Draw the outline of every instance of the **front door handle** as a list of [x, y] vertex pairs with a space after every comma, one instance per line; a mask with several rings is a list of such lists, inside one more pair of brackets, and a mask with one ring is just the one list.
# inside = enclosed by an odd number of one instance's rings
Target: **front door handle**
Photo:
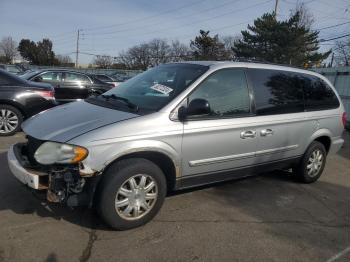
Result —
[[275, 132], [271, 129], [264, 129], [260, 131], [260, 135], [263, 136], [267, 136], [275, 134], [273, 133]]
[[250, 138], [252, 138], [256, 137], [256, 131], [252, 130], [247, 130], [249, 131], [245, 131], [241, 132], [240, 137], [243, 139]]

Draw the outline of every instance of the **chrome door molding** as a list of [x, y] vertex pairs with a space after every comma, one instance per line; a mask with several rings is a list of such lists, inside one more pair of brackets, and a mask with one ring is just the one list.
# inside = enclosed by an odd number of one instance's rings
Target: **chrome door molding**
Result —
[[239, 154], [225, 156], [221, 157], [212, 158], [197, 160], [189, 161], [189, 165], [192, 167], [203, 165], [214, 164], [228, 161], [241, 159], [253, 157], [255, 156], [255, 153], [253, 152], [249, 153]]
[[196, 160], [189, 161], [189, 166], [194, 167], [204, 165], [214, 164], [229, 161], [247, 158], [263, 155], [277, 153], [293, 150], [299, 147], [298, 145], [291, 145], [289, 146], [288, 146], [258, 151], [256, 152], [240, 154], [230, 155], [220, 157], [204, 159]]
[[299, 145], [292, 145], [288, 146], [276, 148], [269, 149], [265, 150], [261, 150], [256, 152], [256, 156], [264, 155], [269, 154], [277, 153], [293, 150], [299, 147]]

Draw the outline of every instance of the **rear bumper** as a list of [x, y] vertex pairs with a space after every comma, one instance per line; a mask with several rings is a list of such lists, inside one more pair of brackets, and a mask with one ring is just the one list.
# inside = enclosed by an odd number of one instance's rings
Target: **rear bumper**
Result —
[[34, 189], [38, 190], [47, 189], [47, 185], [43, 184], [41, 180], [47, 180], [48, 174], [40, 172], [33, 170], [27, 169], [23, 167], [21, 162], [18, 157], [18, 153], [16, 152], [17, 148], [16, 145], [12, 145], [8, 152], [7, 156], [8, 160], [8, 164], [11, 172], [19, 181]]
[[344, 139], [340, 138], [335, 138], [337, 139], [333, 139], [331, 145], [329, 152], [329, 154], [334, 154], [338, 152], [340, 150], [344, 143]]

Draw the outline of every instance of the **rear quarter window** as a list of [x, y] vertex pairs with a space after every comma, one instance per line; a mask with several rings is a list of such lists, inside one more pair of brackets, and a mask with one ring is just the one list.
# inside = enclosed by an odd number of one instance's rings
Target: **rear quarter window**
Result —
[[338, 108], [340, 104], [337, 97], [332, 89], [325, 81], [318, 77], [314, 76], [304, 75], [302, 78], [304, 90], [305, 106], [306, 111], [325, 110]]

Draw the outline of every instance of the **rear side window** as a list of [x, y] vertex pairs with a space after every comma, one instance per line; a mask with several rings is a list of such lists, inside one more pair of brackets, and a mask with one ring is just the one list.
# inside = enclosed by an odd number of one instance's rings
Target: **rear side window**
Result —
[[[213, 73], [200, 84], [198, 85], [196, 89], [189, 97], [189, 101], [191, 101], [198, 98], [207, 100], [210, 104], [211, 112], [210, 118], [231, 117], [242, 115], [250, 112], [250, 99], [244, 70], [240, 69], [223, 69]], [[208, 116], [199, 116], [204, 118], [208, 118]]]
[[65, 75], [65, 81], [68, 82], [77, 82], [88, 83], [90, 82], [88, 77], [84, 75], [79, 74], [71, 73], [66, 72]]
[[249, 69], [249, 76], [252, 83], [255, 97], [256, 115], [262, 115], [281, 114], [302, 112], [304, 111], [303, 90], [299, 77], [295, 73], [291, 72], [276, 70], [254, 69]]
[[319, 78], [314, 76], [303, 75], [302, 82], [304, 87], [305, 107], [306, 111], [322, 110], [338, 108], [340, 104], [334, 92], [331, 88], [326, 82]]

